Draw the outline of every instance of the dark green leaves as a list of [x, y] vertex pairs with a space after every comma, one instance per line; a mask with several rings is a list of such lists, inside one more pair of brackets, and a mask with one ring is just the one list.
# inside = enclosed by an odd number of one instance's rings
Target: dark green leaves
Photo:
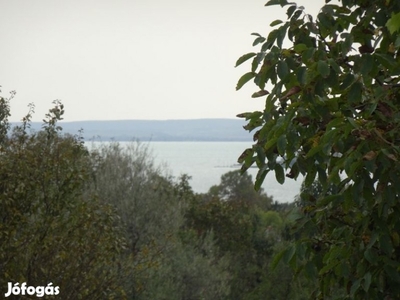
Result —
[[364, 253], [364, 256], [365, 258], [370, 264], [375, 265], [378, 263], [378, 259], [379, 259], [377, 252], [375, 249], [368, 248]]
[[247, 83], [249, 81], [254, 78], [256, 74], [253, 72], [249, 72], [245, 74], [239, 79], [239, 80], [236, 87], [236, 90], [238, 90], [243, 87], [243, 85]]
[[281, 20], [276, 20], [272, 22], [271, 21], [270, 27], [273, 27], [282, 23], [284, 22]]
[[274, 168], [276, 180], [281, 184], [283, 184], [285, 181], [285, 175], [283, 167], [278, 163], [275, 166], [275, 170]]
[[348, 52], [350, 52], [352, 48], [353, 42], [354, 44], [354, 39], [352, 34], [348, 33], [343, 33], [342, 35], [341, 33], [341, 38], [344, 40], [341, 45], [342, 45], [342, 56], [343, 58], [347, 56]]
[[284, 156], [286, 149], [287, 142], [286, 135], [282, 135], [278, 138], [277, 143], [277, 147], [278, 153], [282, 156]]
[[[276, 20], [269, 25], [275, 26], [261, 46], [261, 53], [265, 54], [262, 61], [253, 62], [251, 70], [256, 73], [254, 80], [258, 91], [253, 96], [264, 95], [264, 90], [268, 89], [262, 120], [256, 140], [257, 147], [263, 147], [263, 156], [258, 161], [259, 170], [256, 186], [260, 187], [267, 173], [274, 170], [277, 182], [284, 183], [286, 169], [292, 170], [287, 176], [292, 179], [301, 173], [304, 177], [304, 187], [298, 203], [303, 215], [295, 223], [299, 239], [298, 248], [285, 251], [286, 261], [303, 269], [308, 269], [321, 275], [315, 279], [319, 284], [319, 296], [324, 299], [333, 297], [332, 283], [345, 287], [338, 293], [344, 297], [364, 299], [384, 299], [383, 289], [391, 285], [390, 297], [394, 299], [400, 298], [400, 289], [393, 284], [399, 277], [400, 266], [382, 268], [390, 261], [400, 261], [400, 224], [400, 210], [396, 207], [400, 193], [400, 158], [399, 135], [400, 121], [400, 105], [398, 101], [400, 65], [398, 52], [400, 48], [400, 17], [397, 2], [387, 0], [371, 3], [346, 0], [340, 5], [333, 4], [323, 5], [316, 21], [297, 5], [286, 1], [272, 0], [267, 5], [289, 5], [286, 10], [287, 21]], [[313, 254], [306, 256], [296, 249], [306, 249]], [[302, 258], [296, 261], [292, 258], [297, 256]]]
[[305, 67], [301, 67], [297, 69], [297, 79], [300, 85], [303, 86], [306, 84], [307, 76], [307, 68]]
[[271, 0], [269, 1], [264, 5], [266, 6], [277, 5], [281, 5], [282, 7], [290, 3], [287, 2], [287, 0]]
[[361, 59], [361, 63], [360, 72], [363, 76], [365, 78], [368, 76], [373, 69], [374, 65], [374, 58], [372, 55], [366, 54], [368, 55], [363, 55]]
[[288, 75], [289, 73], [289, 69], [287, 63], [284, 61], [279, 61], [277, 65], [277, 73], [281, 80], [285, 79]]
[[326, 61], [320, 60], [317, 64], [317, 69], [321, 76], [325, 78], [329, 76], [330, 72], [330, 68]]
[[264, 42], [266, 39], [263, 37], [258, 37], [254, 40], [253, 45], [254, 46], [255, 46], [259, 44]]
[[248, 53], [240, 57], [237, 61], [235, 65], [235, 67], [239, 66], [240, 65], [249, 59], [257, 55], [256, 53], [252, 52], [250, 53]]
[[355, 82], [351, 87], [348, 93], [348, 100], [353, 103], [359, 102], [361, 100], [363, 89], [363, 85], [359, 82]]
[[385, 266], [384, 264], [384, 269], [387, 274], [391, 279], [392, 280], [398, 283], [400, 283], [400, 278], [399, 271], [391, 265], [387, 264]]
[[278, 29], [277, 36], [277, 46], [280, 48], [282, 48], [283, 42], [284, 38], [285, 40], [287, 28], [289, 27], [289, 24], [287, 22], [286, 24], [282, 26]]

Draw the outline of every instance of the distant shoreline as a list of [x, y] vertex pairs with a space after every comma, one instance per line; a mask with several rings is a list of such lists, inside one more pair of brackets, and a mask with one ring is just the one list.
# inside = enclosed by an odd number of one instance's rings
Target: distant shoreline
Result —
[[[252, 135], [243, 128], [245, 121], [238, 119], [188, 119], [186, 120], [120, 120], [86, 121], [62, 122], [58, 123], [63, 129], [63, 133], [76, 134], [83, 128], [82, 136], [85, 141], [131, 141], [136, 140], [148, 142], [148, 141], [167, 142], [186, 142], [190, 141], [195, 142], [252, 142]], [[39, 122], [31, 122], [31, 129], [37, 131], [41, 129], [43, 123]], [[20, 124], [20, 122], [12, 122], [12, 126]]]

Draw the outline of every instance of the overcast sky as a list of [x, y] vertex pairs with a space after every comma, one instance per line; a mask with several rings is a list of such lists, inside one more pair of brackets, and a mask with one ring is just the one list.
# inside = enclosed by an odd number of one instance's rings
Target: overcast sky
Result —
[[[28, 103], [33, 102], [36, 107], [33, 121], [41, 121], [55, 99], [60, 99], [65, 105], [65, 121], [91, 120], [147, 119], [235, 118], [238, 113], [263, 109], [263, 100], [249, 97], [257, 88], [251, 84], [238, 92], [234, 91], [239, 76], [249, 71], [249, 65], [233, 68], [237, 58], [246, 53], [258, 50], [251, 45], [254, 38], [250, 33], [255, 32], [267, 35], [270, 30], [269, 24], [277, 18], [284, 19], [286, 10], [278, 6], [264, 7], [266, 0], [80, 0], [0, 0], [0, 35], [1, 39], [0, 56], [2, 62], [0, 70], [1, 96], [8, 97], [10, 90], [17, 90], [17, 95], [12, 101], [12, 121], [19, 121], [26, 113]], [[306, 7], [306, 11], [315, 14], [325, 1], [321, 0], [303, 0], [298, 2]]]

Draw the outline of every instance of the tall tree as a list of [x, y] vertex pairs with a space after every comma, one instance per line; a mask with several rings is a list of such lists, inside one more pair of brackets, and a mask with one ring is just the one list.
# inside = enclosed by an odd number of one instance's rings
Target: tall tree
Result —
[[128, 243], [128, 248], [120, 255], [119, 262], [124, 265], [126, 270], [125, 276], [121, 279], [128, 299], [221, 299], [229, 292], [228, 277], [225, 260], [217, 256], [217, 248], [214, 244], [211, 236], [199, 239], [190, 228], [185, 228], [185, 218], [190, 200], [195, 197], [188, 182], [189, 177], [184, 174], [176, 184], [165, 170], [154, 165], [151, 153], [145, 144], [131, 142], [127, 145], [113, 142], [93, 147], [91, 153], [94, 182], [88, 187], [89, 193], [97, 193], [101, 202], [114, 207], [118, 214], [120, 227]]
[[310, 230], [313, 234], [304, 236], [282, 254], [285, 260], [296, 268], [305, 270], [307, 275], [318, 280], [319, 288], [313, 296], [325, 299], [333, 294], [336, 285], [345, 287], [339, 297], [362, 299], [398, 299], [400, 295], [400, 204], [400, 146], [400, 103], [399, 99], [400, 77], [400, 2], [392, 0], [379, 1], [365, 0], [342, 0], [338, 5], [326, 0], [315, 19], [300, 6], [283, 0], [270, 0], [265, 6], [278, 5], [286, 9], [287, 21], [277, 20], [270, 24], [274, 29], [265, 37], [255, 32], [254, 46], [261, 46], [259, 51], [246, 54], [238, 59], [236, 66], [252, 58], [251, 69], [238, 80], [237, 90], [252, 79], [259, 89], [251, 96], [265, 98], [265, 110], [243, 113], [238, 116], [249, 120], [246, 129], [254, 132], [254, 145], [244, 151], [239, 160], [245, 170], [255, 163], [259, 169], [255, 186], [259, 189], [268, 172], [274, 171], [278, 182], [284, 183], [286, 177], [295, 179], [304, 174], [306, 187], [311, 186], [316, 179], [322, 187], [321, 192], [314, 198], [310, 189], [305, 189], [302, 198], [308, 198], [307, 205], [297, 217], [296, 226], [303, 231]]

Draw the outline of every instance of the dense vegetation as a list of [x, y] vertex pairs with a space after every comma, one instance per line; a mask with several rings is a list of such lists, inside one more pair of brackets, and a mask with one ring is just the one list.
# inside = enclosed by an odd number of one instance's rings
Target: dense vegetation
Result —
[[[133, 142], [128, 148], [114, 142], [87, 149], [80, 135], [63, 134], [58, 122], [64, 113], [63, 105], [56, 101], [46, 116], [41, 131], [30, 131], [33, 105], [20, 125], [11, 129], [8, 119], [10, 115], [9, 100], [0, 96], [0, 290], [5, 295], [8, 283], [26, 283], [30, 286], [45, 286], [51, 282], [60, 289], [58, 299], [244, 299], [400, 299], [400, 211], [398, 202], [400, 193], [399, 106], [397, 102], [399, 95], [400, 1], [344, 0], [338, 5], [326, 3], [315, 20], [300, 7], [285, 0], [271, 0], [266, 4], [287, 7], [288, 21], [275, 20], [270, 26], [279, 26], [264, 37], [257, 33], [254, 45], [261, 45], [260, 51], [246, 54], [238, 60], [237, 66], [252, 58], [251, 70], [240, 78], [237, 88], [252, 80], [258, 87], [253, 97], [266, 97], [265, 110], [241, 114], [248, 122], [246, 129], [254, 132], [254, 144], [238, 159], [243, 165], [242, 172], [255, 163], [259, 169], [254, 191], [251, 177], [238, 171], [228, 172], [221, 177], [221, 182], [202, 195], [192, 192], [187, 174], [177, 179], [153, 164], [151, 155], [145, 145]], [[274, 170], [278, 183], [304, 175], [306, 179], [294, 204], [276, 204], [260, 187], [266, 175]], [[29, 295], [17, 295], [16, 299], [37, 298]]]
[[[11, 128], [8, 119], [10, 115], [9, 100], [1, 96], [0, 143], [0, 218], [0, 287], [3, 295], [7, 292], [8, 282], [21, 284], [26, 282], [28, 286], [45, 286], [50, 283], [59, 287], [58, 299], [244, 299], [307, 299], [311, 288], [302, 280], [294, 277], [293, 271], [281, 263], [272, 271], [273, 255], [290, 244], [286, 216], [290, 205], [276, 203], [262, 191], [255, 192], [251, 176], [234, 171], [223, 174], [220, 183], [210, 188], [207, 194], [195, 194], [191, 188], [187, 174], [175, 180], [168, 175], [168, 171], [155, 166], [145, 144], [133, 142], [126, 148], [116, 142], [86, 147], [80, 135], [64, 134], [58, 123], [64, 112], [63, 104], [56, 101], [44, 120], [42, 131], [31, 131], [30, 127], [33, 105], [20, 126]], [[37, 298], [28, 294], [15, 296], [15, 299]]]
[[259, 169], [255, 187], [260, 186], [268, 172], [274, 171], [278, 182], [284, 183], [286, 177], [290, 179], [305, 175], [305, 184], [300, 197], [301, 208], [295, 217], [296, 242], [280, 254], [297, 272], [301, 272], [319, 285], [311, 297], [321, 299], [400, 299], [400, 149], [399, 145], [400, 105], [400, 1], [388, 0], [343, 0], [336, 3], [326, 0], [315, 19], [304, 8], [286, 0], [269, 0], [265, 6], [278, 5], [285, 8], [287, 21], [275, 20], [270, 25], [274, 28], [265, 36], [255, 33], [254, 46], [260, 47], [259, 51], [246, 54], [238, 60], [237, 66], [252, 58], [250, 70], [238, 80], [237, 89], [252, 80], [258, 88], [252, 97], [264, 97], [263, 111], [243, 113], [239, 115], [249, 121], [245, 129], [254, 132], [254, 145], [240, 156], [244, 171], [255, 163]]

